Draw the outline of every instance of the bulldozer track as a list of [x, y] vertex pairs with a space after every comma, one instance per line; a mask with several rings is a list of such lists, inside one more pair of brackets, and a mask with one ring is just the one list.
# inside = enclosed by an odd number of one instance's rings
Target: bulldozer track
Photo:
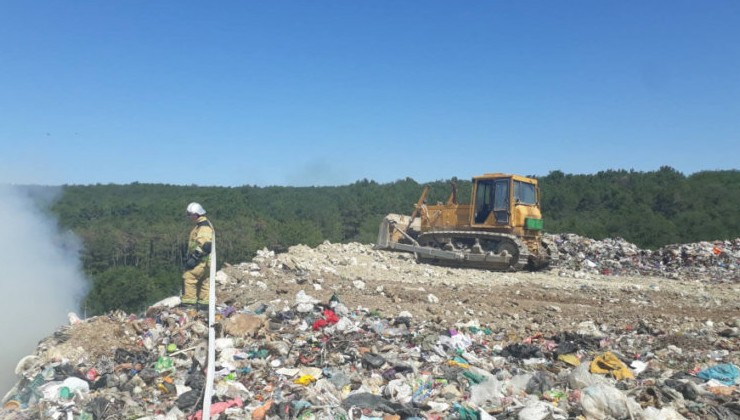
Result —
[[[468, 242], [477, 240], [481, 242], [495, 243], [500, 247], [500, 243], [504, 241], [509, 243], [516, 247], [517, 251], [517, 255], [512, 255], [512, 258], [516, 258], [516, 261], [505, 264], [487, 261], [476, 261], [468, 258], [464, 258], [460, 260], [447, 260], [424, 257], [421, 259], [432, 259], [440, 263], [464, 267], [481, 268], [498, 271], [519, 271], [526, 267], [529, 261], [530, 254], [527, 246], [516, 236], [511, 234], [491, 232], [469, 231], [433, 231], [423, 233], [419, 235], [418, 240], [419, 244], [433, 244], [437, 247], [442, 246], [444, 243], [462, 240]], [[473, 254], [471, 247], [453, 249], [462, 253], [468, 257]], [[493, 252], [487, 248], [486, 252]]]

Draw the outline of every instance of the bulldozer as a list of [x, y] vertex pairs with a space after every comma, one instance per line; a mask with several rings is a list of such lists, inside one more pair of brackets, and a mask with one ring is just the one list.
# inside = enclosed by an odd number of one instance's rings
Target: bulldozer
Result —
[[500, 271], [539, 270], [547, 267], [557, 260], [557, 247], [544, 238], [538, 183], [536, 179], [519, 175], [498, 173], [488, 173], [472, 178], [471, 203], [465, 204], [457, 203], [457, 184], [452, 182], [452, 191], [447, 201], [431, 205], [426, 204], [429, 188], [425, 187], [411, 215], [389, 214], [382, 220], [375, 249], [381, 249], [412, 252], [420, 262], [443, 265]]

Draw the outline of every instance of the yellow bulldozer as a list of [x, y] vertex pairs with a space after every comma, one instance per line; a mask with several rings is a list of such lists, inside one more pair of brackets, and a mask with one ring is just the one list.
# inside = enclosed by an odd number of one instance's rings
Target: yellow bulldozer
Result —
[[536, 179], [513, 174], [492, 173], [473, 177], [470, 204], [457, 203], [457, 185], [452, 183], [452, 191], [446, 202], [432, 205], [426, 204], [429, 186], [424, 189], [411, 215], [388, 214], [381, 223], [376, 248], [411, 252], [415, 253], [418, 260], [435, 264], [503, 271], [516, 271], [524, 269], [537, 270], [547, 267], [556, 260], [558, 255], [556, 246], [544, 238], [538, 183]]

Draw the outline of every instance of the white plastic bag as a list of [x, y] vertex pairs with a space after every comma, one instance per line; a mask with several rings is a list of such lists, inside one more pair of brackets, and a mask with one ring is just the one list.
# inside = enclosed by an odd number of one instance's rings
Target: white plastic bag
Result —
[[485, 406], [492, 405], [497, 406], [501, 404], [501, 399], [504, 395], [502, 389], [502, 384], [494, 377], [489, 377], [488, 379], [478, 384], [471, 386], [470, 391], [470, 402], [478, 406]]
[[672, 407], [664, 407], [660, 409], [651, 406], [645, 408], [643, 412], [643, 420], [686, 420], [686, 418], [679, 413]]
[[564, 420], [568, 418], [568, 414], [561, 409], [545, 401], [541, 401], [535, 397], [531, 397], [524, 401], [525, 406], [518, 414], [518, 420]]
[[568, 384], [573, 389], [582, 389], [594, 385], [602, 383], [608, 383], [604, 377], [596, 375], [590, 373], [589, 368], [590, 362], [582, 362], [579, 366], [575, 367], [568, 376]]
[[617, 388], [607, 384], [597, 384], [586, 387], [582, 390], [581, 399], [581, 404], [584, 416], [588, 419], [597, 419], [599, 420], [609, 418], [623, 419], [630, 418], [639, 418], [643, 411], [637, 402], [629, 398]]

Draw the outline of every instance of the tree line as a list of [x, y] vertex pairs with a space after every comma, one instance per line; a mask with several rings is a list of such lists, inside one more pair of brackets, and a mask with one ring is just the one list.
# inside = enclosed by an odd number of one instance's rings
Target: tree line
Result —
[[[325, 241], [374, 243], [380, 222], [387, 213], [410, 214], [425, 185], [431, 186], [427, 202], [446, 201], [452, 181], [457, 184], [459, 202], [469, 202], [471, 189], [471, 180], [450, 179], [421, 184], [410, 178], [383, 184], [364, 179], [348, 185], [327, 187], [189, 186], [137, 183], [129, 184], [65, 185], [61, 195], [50, 208], [63, 230], [72, 230], [85, 244], [81, 257], [83, 267], [92, 284], [84, 305], [88, 315], [103, 313], [113, 309], [135, 312], [164, 297], [179, 294], [180, 274], [191, 224], [184, 211], [189, 202], [197, 201], [205, 207], [216, 228], [219, 265], [249, 261], [258, 249], [267, 248], [280, 252], [295, 244], [315, 246]], [[740, 238], [740, 170], [704, 171], [687, 176], [669, 167], [663, 167], [656, 171], [646, 172], [610, 170], [588, 175], [565, 174], [557, 170], [539, 178], [545, 230], [551, 233], [574, 233], [596, 239], [621, 237], [644, 248], [656, 248], [667, 244]]]

